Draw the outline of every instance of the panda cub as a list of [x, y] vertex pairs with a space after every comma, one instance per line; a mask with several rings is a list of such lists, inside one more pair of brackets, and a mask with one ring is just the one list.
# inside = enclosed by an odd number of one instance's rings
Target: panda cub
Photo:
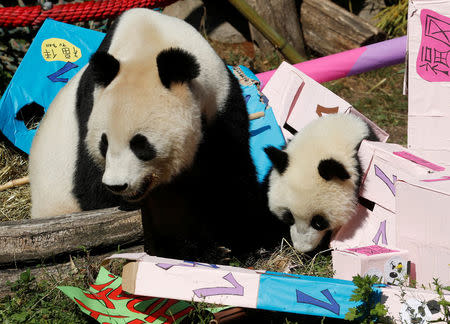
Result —
[[[88, 64], [59, 92], [42, 121], [31, 148], [29, 168], [32, 198], [32, 217], [36, 218], [121, 205], [126, 208], [142, 207], [146, 251], [160, 256], [188, 258], [190, 254], [182, 252], [192, 246], [191, 257], [198, 257], [194, 251], [206, 250], [207, 242], [217, 242], [240, 249], [247, 249], [263, 241], [258, 235], [266, 225], [265, 220], [272, 221], [257, 181], [255, 169], [249, 151], [249, 122], [245, 102], [237, 81], [206, 40], [187, 22], [146, 9], [131, 9], [119, 17]], [[263, 240], [274, 236], [268, 233]]]
[[272, 146], [264, 148], [266, 153], [274, 165], [268, 177], [268, 204], [272, 213], [289, 225], [291, 237], [295, 248], [302, 252], [311, 251], [317, 247], [328, 231], [332, 231], [349, 221], [355, 212], [361, 178], [361, 169], [357, 153], [361, 142], [365, 139], [377, 141], [376, 136], [368, 125], [356, 116], [348, 114], [335, 114], [322, 117], [313, 121], [303, 128], [282, 151]]

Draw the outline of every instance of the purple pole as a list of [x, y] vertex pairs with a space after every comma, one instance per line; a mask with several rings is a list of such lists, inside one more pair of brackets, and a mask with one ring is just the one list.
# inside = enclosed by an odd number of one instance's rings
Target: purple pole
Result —
[[[401, 37], [381, 42], [350, 50], [308, 61], [296, 64], [294, 66], [312, 78], [320, 83], [335, 80], [340, 78], [365, 72], [387, 66], [403, 63], [406, 55], [407, 41], [406, 36]], [[275, 71], [275, 70], [265, 72], [256, 74], [261, 82], [263, 88]]]

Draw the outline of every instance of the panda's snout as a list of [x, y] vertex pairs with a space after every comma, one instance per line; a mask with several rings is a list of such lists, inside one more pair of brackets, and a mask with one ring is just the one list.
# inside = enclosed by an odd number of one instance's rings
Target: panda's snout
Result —
[[103, 183], [106, 188], [110, 191], [114, 193], [120, 193], [127, 189], [128, 188], [128, 184], [127, 183], [120, 185], [108, 185], [104, 183]]

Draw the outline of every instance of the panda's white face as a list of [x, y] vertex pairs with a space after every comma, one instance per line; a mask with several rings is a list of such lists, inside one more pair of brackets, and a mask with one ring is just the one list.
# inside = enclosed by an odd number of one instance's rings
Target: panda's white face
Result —
[[268, 192], [269, 208], [276, 216], [290, 225], [291, 238], [296, 249], [302, 252], [312, 251], [319, 244], [327, 231], [336, 229], [346, 223], [354, 214], [357, 201], [356, 192], [359, 179], [358, 162], [356, 158], [356, 147], [367, 134], [368, 130], [366, 124], [353, 116], [339, 114], [339, 115], [323, 117], [310, 123], [296, 135], [283, 151], [272, 147], [265, 150], [274, 166], [269, 176], [269, 188]]
[[86, 141], [89, 152], [100, 166], [104, 167], [103, 184], [114, 193], [121, 195], [124, 199], [133, 202], [141, 200], [153, 188], [159, 184], [171, 182], [172, 178], [191, 165], [202, 137], [201, 128], [201, 112], [187, 82], [170, 83], [169, 87], [164, 86], [158, 77], [158, 68], [155, 61], [153, 68], [146, 63], [146, 69], [141, 68], [142, 62], [121, 62], [119, 72], [106, 87], [96, 86], [94, 93], [94, 105], [89, 120]]

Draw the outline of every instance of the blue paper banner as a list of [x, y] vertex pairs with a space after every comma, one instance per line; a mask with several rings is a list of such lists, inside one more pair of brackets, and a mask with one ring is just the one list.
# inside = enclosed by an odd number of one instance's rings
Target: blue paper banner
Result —
[[[359, 304], [349, 300], [356, 286], [350, 281], [329, 278], [315, 277], [273, 272], [261, 274], [257, 308], [278, 311], [290, 312], [313, 315], [339, 318], [343, 319], [351, 307], [355, 307]], [[377, 288], [374, 289], [378, 292], [378, 297], [381, 297], [381, 291]]]
[[280, 128], [277, 123], [271, 107], [269, 106], [267, 99], [260, 90], [260, 82], [253, 72], [243, 65], [236, 67], [229, 66], [229, 68], [239, 81], [247, 106], [247, 110], [249, 114], [260, 112], [264, 112], [264, 116], [250, 121], [250, 145], [251, 155], [255, 165], [259, 182], [262, 182], [266, 176], [272, 165], [264, 150], [265, 147], [270, 145], [281, 148], [286, 144]]
[[17, 113], [24, 107], [33, 103], [42, 106], [46, 110], [58, 92], [88, 61], [92, 53], [97, 49], [104, 37], [103, 33], [47, 19], [39, 30], [11, 81], [0, 100], [0, 130], [15, 146], [28, 154], [36, 129], [28, 129], [22, 120], [17, 119]]

